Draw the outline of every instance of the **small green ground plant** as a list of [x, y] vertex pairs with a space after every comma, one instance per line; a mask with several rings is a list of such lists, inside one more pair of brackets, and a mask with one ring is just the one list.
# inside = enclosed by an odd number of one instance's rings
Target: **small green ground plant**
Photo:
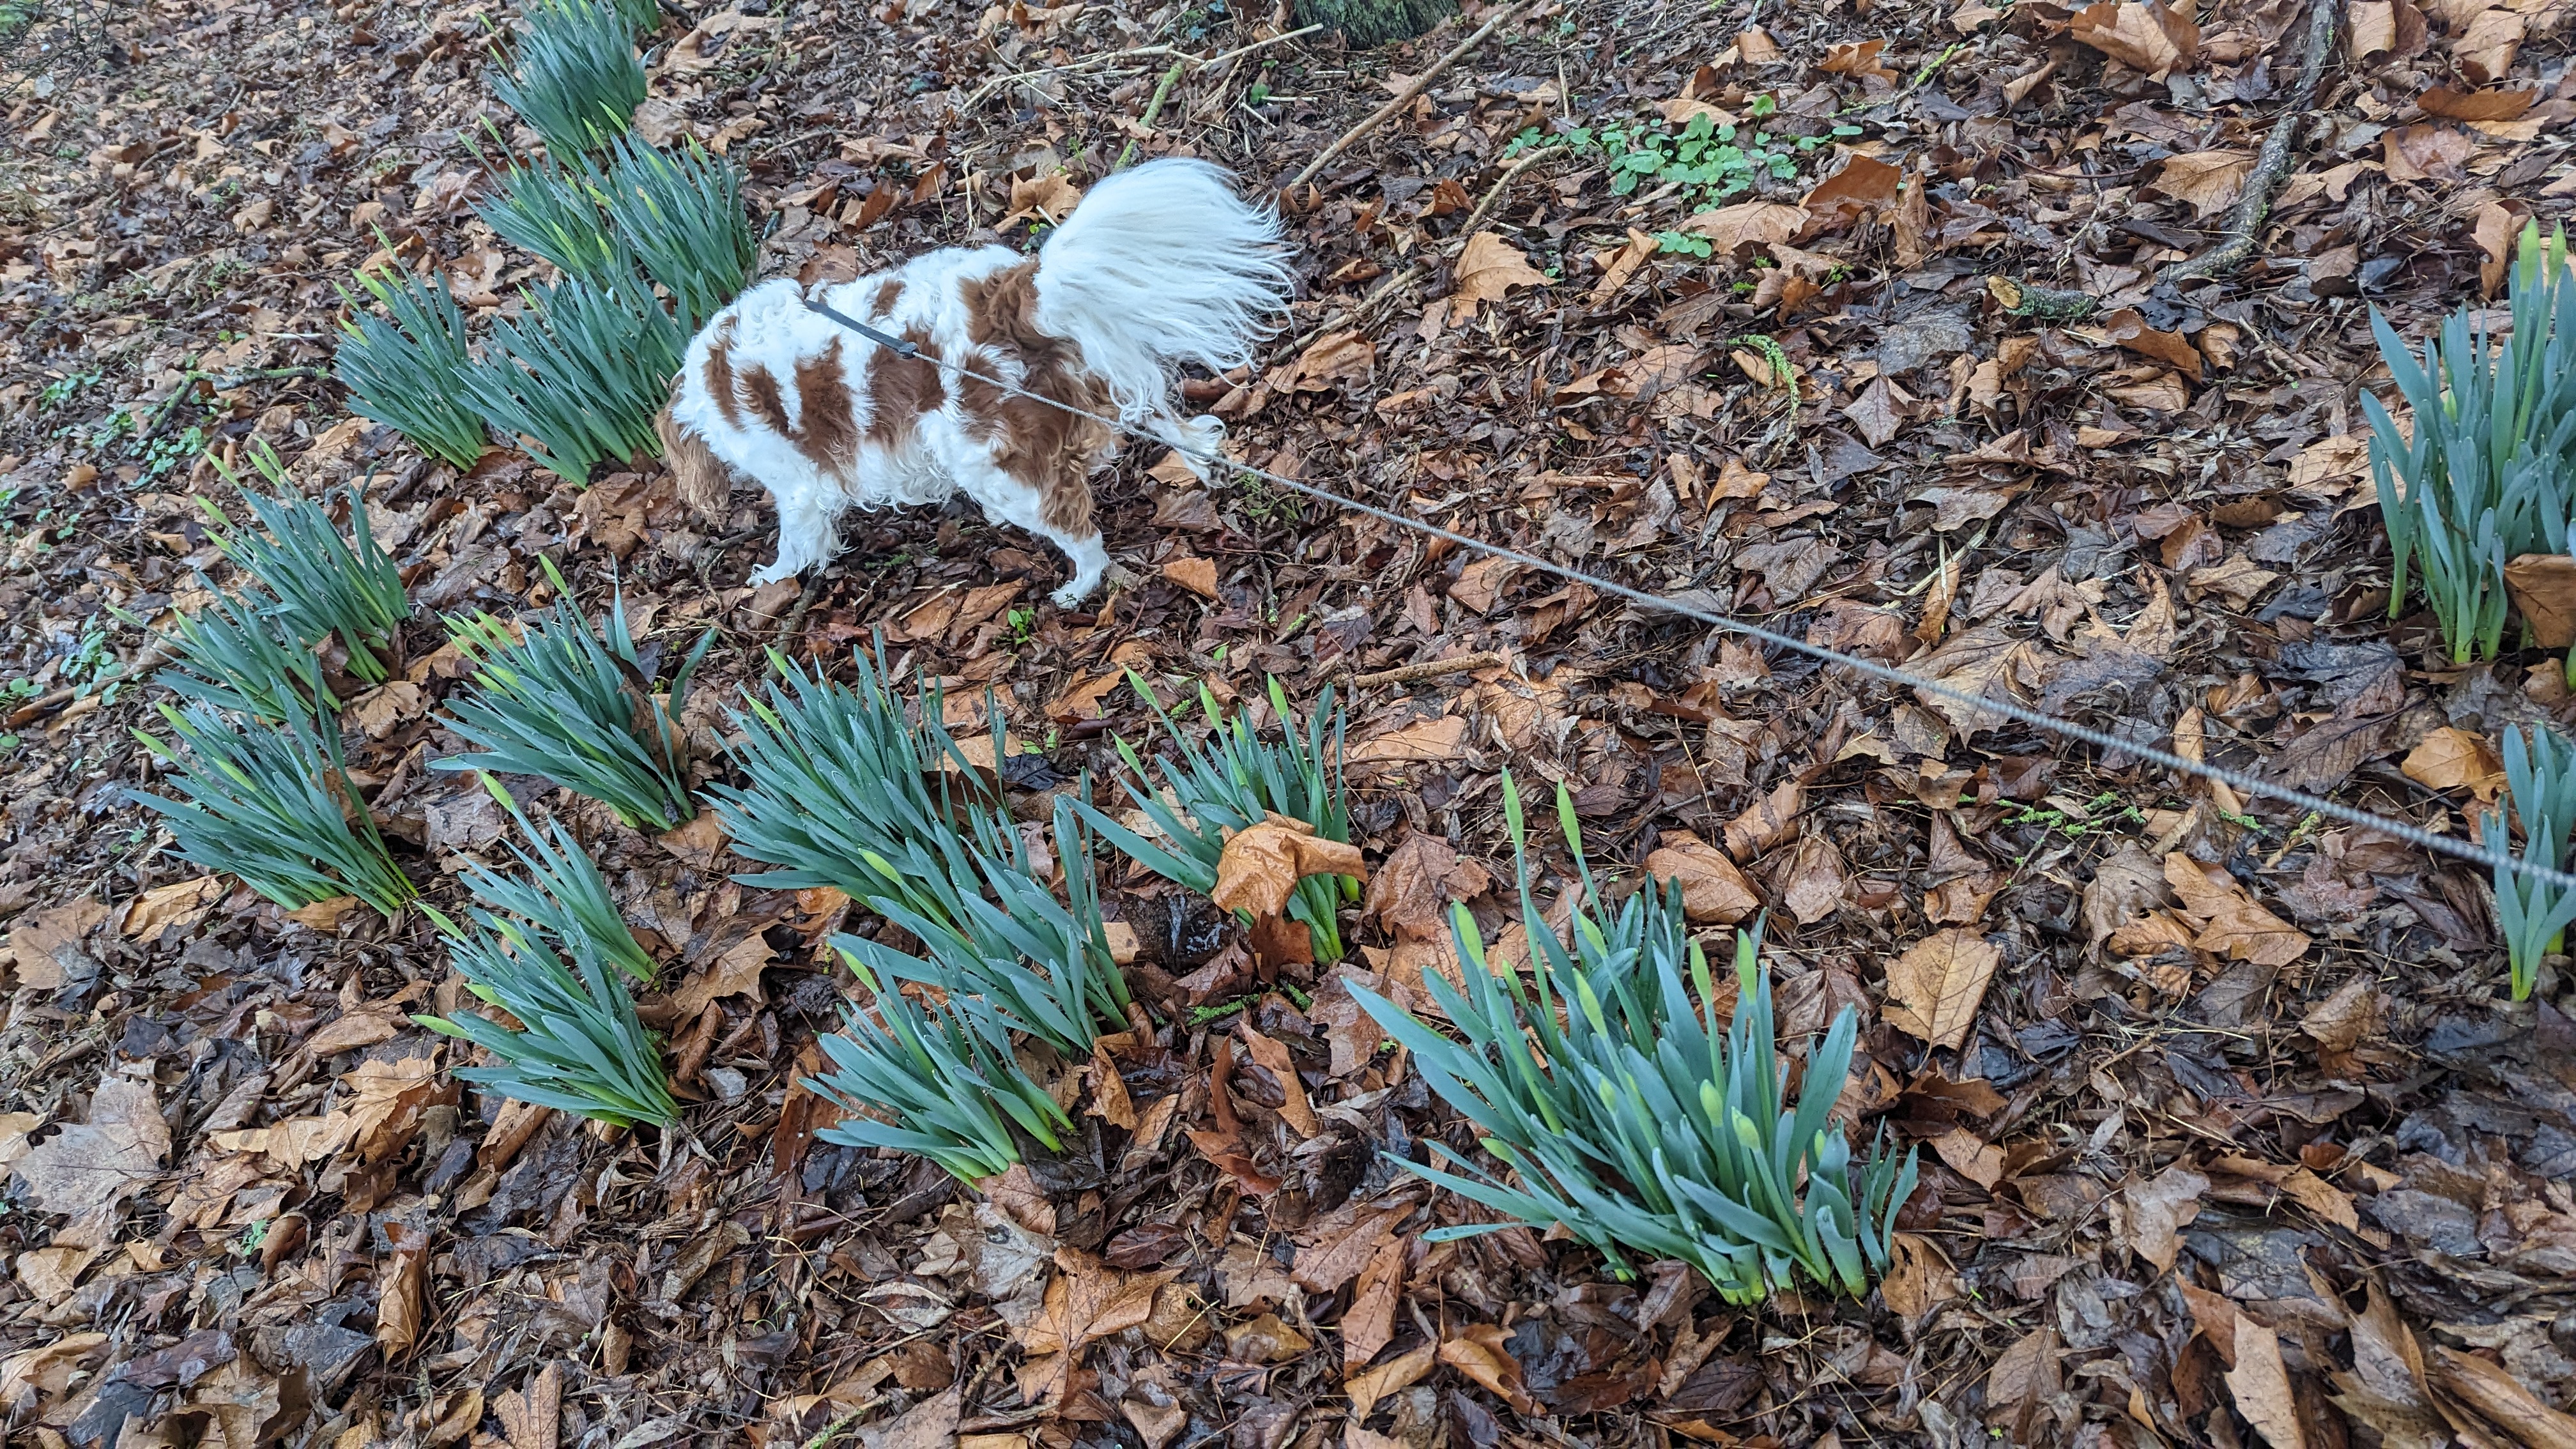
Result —
[[228, 560], [260, 582], [275, 598], [269, 612], [299, 646], [314, 647], [335, 636], [348, 656], [348, 672], [365, 684], [383, 683], [398, 630], [411, 611], [399, 571], [372, 536], [361, 494], [354, 487], [346, 494], [352, 537], [344, 537], [323, 504], [294, 493], [281, 460], [263, 441], [250, 452], [253, 464], [274, 496], [252, 487], [218, 460], [216, 469], [243, 495], [257, 529], [229, 528], [223, 515], [209, 500], [198, 500], [209, 522], [209, 534]]
[[[154, 680], [180, 696], [266, 722], [281, 724], [336, 707], [312, 648], [296, 640], [275, 616], [274, 601], [238, 600], [217, 592], [212, 602], [200, 610], [179, 615], [174, 632], [162, 640], [175, 661], [156, 675]], [[199, 584], [213, 592], [213, 586], [200, 575]]]
[[179, 798], [138, 793], [136, 802], [158, 813], [172, 830], [181, 857], [210, 871], [233, 874], [270, 901], [293, 910], [345, 895], [355, 895], [391, 919], [417, 892], [391, 859], [366, 804], [347, 777], [338, 730], [332, 720], [294, 716], [279, 726], [242, 724], [204, 703], [159, 708], [174, 737], [170, 742], [138, 730], [135, 736], [166, 768]]
[[503, 168], [484, 161], [493, 178], [492, 194], [475, 212], [501, 239], [549, 262], [563, 274], [605, 287], [632, 278], [635, 263], [630, 253], [610, 231], [600, 207], [601, 174], [586, 156], [576, 153], [569, 157], [545, 156]]
[[639, 280], [631, 277], [604, 285], [575, 277], [526, 292], [526, 315], [496, 322], [484, 345], [484, 357], [463, 377], [463, 387], [486, 421], [509, 435], [530, 440], [543, 465], [575, 485], [585, 484], [598, 463], [659, 456], [655, 422], [687, 343], [687, 335]]
[[477, 998], [507, 1014], [508, 1020], [467, 1011], [450, 1018], [419, 1014], [414, 1021], [486, 1049], [498, 1064], [457, 1069], [456, 1075], [513, 1099], [574, 1113], [621, 1127], [647, 1123], [668, 1127], [679, 1119], [654, 1035], [644, 1027], [602, 944], [585, 935], [561, 943], [483, 908], [474, 911], [471, 925], [462, 925], [431, 907], [423, 907], [450, 943], [450, 958]]
[[2454, 664], [2492, 657], [2501, 649], [2509, 604], [2505, 566], [2520, 555], [2568, 553], [2571, 503], [2576, 503], [2576, 288], [2569, 287], [2564, 229], [2543, 242], [2536, 225], [2526, 225], [2519, 240], [2510, 289], [2511, 334], [2496, 340], [2466, 306], [2451, 315], [2418, 359], [2375, 307], [2371, 326], [2397, 391], [2411, 410], [2411, 434], [2402, 431], [2379, 399], [2365, 390], [2361, 402], [2370, 426], [2369, 461], [2391, 547], [2390, 618], [2401, 616], [2409, 594], [2411, 564]]
[[692, 334], [748, 284], [757, 261], [757, 244], [744, 207], [739, 173], [730, 160], [710, 154], [693, 140], [682, 150], [659, 150], [630, 135], [613, 145], [612, 161], [598, 189], [617, 237], [671, 296], [680, 329]]
[[343, 337], [335, 353], [334, 371], [348, 391], [351, 411], [395, 428], [427, 454], [459, 469], [470, 468], [489, 446], [482, 419], [468, 401], [464, 379], [471, 367], [465, 319], [443, 276], [428, 281], [398, 267], [358, 273], [359, 287], [388, 314], [380, 317], [355, 298], [347, 298], [351, 315], [342, 324]]
[[500, 59], [492, 85], [495, 95], [542, 137], [550, 154], [566, 158], [603, 147], [625, 131], [647, 92], [648, 75], [632, 40], [636, 28], [618, 6], [593, 0], [529, 0], [524, 13], [525, 25], [496, 56]]
[[[1823, 135], [1795, 136], [1771, 133], [1759, 125], [1722, 124], [1703, 111], [1677, 127], [1661, 119], [1610, 120], [1594, 124], [1525, 129], [1505, 146], [1505, 159], [1536, 149], [1560, 146], [1581, 155], [1599, 156], [1609, 167], [1611, 192], [1624, 197], [1651, 183], [1676, 187], [1684, 208], [1697, 212], [1747, 195], [1765, 180], [1785, 183], [1798, 179], [1805, 157], [1839, 140], [1861, 135], [1861, 128], [1842, 123]], [[1677, 230], [1657, 234], [1665, 251], [1710, 255], [1709, 242]], [[1777, 105], [1768, 95], [1755, 97], [1748, 110], [1756, 123], [1775, 114]]]
[[805, 1085], [851, 1114], [817, 1134], [826, 1141], [864, 1148], [883, 1148], [923, 1155], [969, 1184], [1005, 1171], [1023, 1158], [1023, 1137], [1048, 1151], [1059, 1151], [1072, 1120], [1018, 1062], [1007, 1025], [998, 1014], [973, 996], [953, 995], [934, 1012], [905, 997], [893, 981], [850, 952], [843, 937], [844, 958], [873, 999], [868, 1007], [847, 1009], [843, 1032], [822, 1037], [821, 1048], [835, 1069]]
[[483, 774], [481, 783], [517, 824], [528, 844], [509, 847], [525, 876], [505, 876], [478, 861], [467, 860], [461, 877], [482, 906], [520, 920], [539, 936], [576, 955], [583, 949], [593, 951], [644, 986], [654, 984], [659, 964], [638, 941], [593, 860], [558, 822], [542, 835], [514, 799], [490, 774]]
[[[1351, 837], [1341, 766], [1345, 720], [1328, 685], [1308, 719], [1301, 726], [1276, 678], [1268, 682], [1269, 699], [1282, 731], [1279, 740], [1264, 739], [1241, 714], [1228, 719], [1207, 687], [1201, 686], [1198, 705], [1209, 730], [1204, 740], [1192, 741], [1142, 678], [1130, 673], [1129, 684], [1155, 712], [1171, 747], [1150, 772], [1139, 752], [1123, 738], [1116, 745], [1137, 786], [1130, 792], [1165, 844], [1147, 839], [1084, 800], [1074, 806], [1094, 831], [1154, 873], [1203, 895], [1214, 890], [1226, 837], [1276, 814], [1307, 822], [1321, 838], [1347, 843]], [[1298, 882], [1285, 914], [1307, 926], [1317, 961], [1330, 965], [1345, 956], [1337, 915], [1343, 903], [1359, 900], [1359, 882], [1348, 877], [1312, 876]]]
[[[1119, 1028], [1129, 999], [1102, 929], [1087, 841], [1065, 809], [1053, 821], [1070, 904], [1059, 903], [1039, 876], [997, 786], [941, 723], [942, 704], [935, 692], [906, 705], [863, 651], [849, 686], [811, 675], [773, 654], [778, 674], [734, 721], [742, 737], [733, 754], [747, 784], [712, 786], [708, 792], [737, 854], [778, 869], [737, 876], [744, 883], [778, 890], [831, 886], [922, 938], [928, 958], [870, 957], [891, 979], [919, 981], [989, 997], [1011, 1025], [1068, 1052], [1087, 1053], [1099, 1027]], [[990, 719], [995, 761], [1007, 743], [998, 717]]]
[[[1704, 954], [1686, 932], [1678, 883], [1637, 890], [1609, 917], [1592, 904], [1603, 899], [1585, 860], [1570, 797], [1560, 785], [1557, 813], [1580, 873], [1583, 905], [1572, 917], [1569, 949], [1532, 899], [1519, 798], [1507, 773], [1503, 796], [1515, 848], [1524, 924], [1535, 954], [1528, 988], [1510, 963], [1490, 962], [1466, 908], [1455, 907], [1452, 927], [1467, 980], [1465, 991], [1428, 972], [1423, 983], [1459, 1036], [1444, 1036], [1377, 994], [1355, 985], [1352, 992], [1376, 1023], [1409, 1051], [1433, 1091], [1476, 1126], [1499, 1170], [1449, 1153], [1458, 1170], [1398, 1164], [1522, 1225], [1564, 1228], [1630, 1277], [1632, 1254], [1688, 1261], [1731, 1303], [1752, 1303], [1802, 1280], [1857, 1297], [1889, 1266], [1892, 1222], [1917, 1181], [1911, 1152], [1899, 1162], [1882, 1141], [1859, 1163], [1830, 1111], [1848, 1076], [1858, 1025], [1847, 1006], [1809, 1056], [1798, 1101], [1790, 1105], [1775, 1045], [1768, 972], [1758, 966], [1759, 930], [1738, 935], [1732, 1021], [1720, 1024], [1721, 1004]], [[1460, 1237], [1509, 1223], [1437, 1230], [1431, 1236]]]
[[[2484, 819], [2483, 838], [2491, 850], [2509, 851], [2505, 806], [2509, 802], [2524, 839], [2519, 859], [2530, 864], [2563, 870], [2568, 867], [2571, 828], [2576, 828], [2576, 748], [2552, 730], [2534, 726], [2527, 737], [2522, 727], [2507, 730], [2503, 747], [2508, 793]], [[2513, 1000], [2526, 1000], [2532, 994], [2543, 957], [2563, 952], [2566, 927], [2576, 922], [2576, 890], [2567, 890], [2498, 865], [2494, 870], [2493, 883], [2498, 929], [2508, 949]]]
[[687, 746], [680, 720], [691, 678], [716, 637], [712, 628], [700, 638], [663, 694], [641, 671], [620, 590], [602, 627], [594, 628], [549, 558], [543, 566], [558, 595], [538, 624], [520, 629], [485, 612], [448, 620], [449, 635], [473, 669], [467, 694], [447, 704], [451, 726], [476, 752], [435, 761], [433, 769], [531, 775], [607, 804], [629, 828], [659, 832], [675, 828], [696, 814], [686, 780]]

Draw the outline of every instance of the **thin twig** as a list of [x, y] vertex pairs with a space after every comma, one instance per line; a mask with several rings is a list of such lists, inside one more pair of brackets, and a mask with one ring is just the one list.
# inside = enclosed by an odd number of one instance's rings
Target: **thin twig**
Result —
[[1380, 109], [1333, 141], [1290, 181], [1285, 189], [1291, 191], [1305, 185], [1341, 152], [1411, 104], [1437, 78], [1479, 46], [1495, 30], [1530, 7], [1536, 0], [1521, 0], [1487, 20], [1461, 44], [1435, 62]]
[[1559, 154], [1555, 148], [1542, 148], [1530, 151], [1508, 167], [1471, 212], [1458, 233], [1463, 248], [1465, 238], [1470, 238], [1494, 208], [1511, 182], [1532, 165], [1552, 154]]
[[2337, 37], [2336, 15], [2342, 0], [2311, 0], [2308, 48], [2296, 89], [2274, 124], [2243, 187], [2240, 199], [2230, 214], [2225, 239], [2198, 256], [2166, 269], [2156, 278], [2159, 285], [2215, 277], [2231, 272], [2255, 254], [2274, 196], [2288, 171], [2300, 128], [2307, 119]]
[[1372, 688], [1385, 685], [1410, 684], [1426, 679], [1508, 665], [1508, 656], [1498, 651], [1482, 651], [1473, 653], [1415, 663], [1351, 677], [1350, 685], [1353, 690]]
[[[1149, 132], [1158, 118], [1173, 89], [1188, 68], [1188, 61], [1174, 61], [1155, 89], [1140, 123], [1140, 130]], [[1124, 169], [1135, 155], [1137, 138], [1131, 135], [1111, 170], [1115, 172]]]

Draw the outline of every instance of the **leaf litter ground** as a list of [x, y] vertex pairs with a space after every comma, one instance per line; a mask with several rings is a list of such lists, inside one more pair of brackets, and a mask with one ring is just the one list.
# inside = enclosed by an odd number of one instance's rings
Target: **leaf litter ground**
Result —
[[[1141, 579], [1086, 615], [1046, 606], [1057, 560], [959, 509], [862, 517], [816, 589], [743, 587], [770, 542], [765, 503], [693, 522], [653, 466], [570, 488], [506, 453], [462, 476], [347, 415], [324, 373], [346, 278], [381, 247], [446, 273], [469, 308], [510, 311], [539, 269], [473, 221], [495, 10], [235, 3], [11, 11], [0, 179], [0, 498], [6, 498], [8, 1003], [0, 1411], [41, 1444], [1034, 1444], [2033, 1443], [2568, 1444], [2576, 1382], [2576, 1093], [2562, 975], [2510, 1011], [2481, 881], [2409, 851], [1717, 635], [1251, 483], [1199, 490], [1147, 452], [1107, 487], [1109, 536]], [[2212, 285], [2159, 286], [2159, 272], [2215, 243], [2304, 56], [2298, 5], [1534, 6], [1286, 200], [1307, 294], [1259, 376], [1190, 382], [1248, 461], [1832, 645], [2455, 832], [2493, 792], [2502, 729], [2572, 712], [2553, 659], [2445, 669], [2423, 619], [2384, 624], [2387, 575], [2358, 433], [2370, 304], [2410, 329], [2495, 287], [2519, 220], [2567, 211], [2565, 16], [2548, 4], [2356, 2], [2252, 263]], [[427, 926], [318, 907], [291, 918], [171, 860], [126, 798], [151, 689], [113, 679], [148, 646], [116, 617], [197, 606], [214, 556], [192, 496], [231, 501], [200, 454], [273, 441], [309, 490], [356, 479], [419, 604], [523, 610], [548, 554], [600, 599], [614, 568], [650, 652], [722, 630], [689, 724], [709, 758], [765, 646], [831, 662], [881, 629], [898, 668], [1004, 704], [1024, 818], [1150, 723], [1120, 678], [1351, 697], [1355, 829], [1372, 874], [1350, 963], [1325, 971], [1140, 878], [1115, 881], [1140, 989], [1168, 1022], [1062, 1074], [1084, 1136], [971, 1195], [923, 1164], [818, 1143], [827, 1109], [796, 1086], [848, 985], [821, 948], [846, 903], [744, 889], [710, 820], [651, 840], [570, 799], [534, 802], [586, 840], [667, 976], [644, 1010], [667, 1036], [686, 1129], [615, 1138], [457, 1089], [455, 1048], [409, 1023], [459, 993]], [[1710, 932], [1764, 909], [1794, 1051], [1848, 1003], [1866, 1023], [1846, 1110], [1924, 1147], [1895, 1271], [1866, 1305], [1797, 1296], [1726, 1310], [1671, 1264], [1616, 1283], [1589, 1253], [1526, 1231], [1426, 1244], [1473, 1213], [1387, 1165], [1463, 1132], [1381, 1046], [1345, 983], [1398, 992], [1454, 962], [1442, 913], [1464, 900], [1510, 957], [1502, 766], [1570, 789], [1599, 861], [1677, 878]], [[1460, 31], [1359, 54], [1309, 35], [1189, 71], [1142, 120], [1174, 58], [1223, 56], [1287, 27], [1222, 7], [753, 4], [677, 15], [653, 46], [647, 137], [694, 136], [747, 166], [770, 274], [850, 275], [942, 243], [1028, 239], [1121, 154], [1202, 154], [1275, 186], [1448, 49]], [[436, 900], [505, 825], [433, 713], [460, 671], [418, 617], [407, 670], [348, 710], [353, 761], [385, 830]], [[1474, 655], [1476, 667], [1372, 684], [1370, 673]]]

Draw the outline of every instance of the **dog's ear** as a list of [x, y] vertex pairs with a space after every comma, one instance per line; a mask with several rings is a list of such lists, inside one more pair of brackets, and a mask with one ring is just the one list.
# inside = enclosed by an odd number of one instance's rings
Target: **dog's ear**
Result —
[[730, 470], [714, 454], [700, 435], [677, 422], [671, 404], [666, 404], [656, 418], [656, 429], [667, 465], [671, 469], [680, 498], [697, 518], [714, 525], [723, 523], [728, 515], [731, 481]]

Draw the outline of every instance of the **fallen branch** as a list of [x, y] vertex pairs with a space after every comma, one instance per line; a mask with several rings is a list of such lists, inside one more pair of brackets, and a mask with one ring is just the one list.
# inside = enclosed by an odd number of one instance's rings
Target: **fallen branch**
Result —
[[1428, 88], [1429, 84], [1478, 47], [1495, 30], [1530, 7], [1536, 0], [1521, 0], [1484, 21], [1464, 42], [1442, 57], [1382, 107], [1331, 143], [1291, 180], [1284, 189], [1291, 192], [1311, 181], [1322, 168], [1346, 149], [1408, 106]]
[[2225, 239], [2195, 257], [2163, 271], [2157, 279], [2159, 285], [2215, 277], [2232, 271], [2254, 255], [2274, 197], [2289, 168], [2299, 130], [2307, 118], [2337, 36], [2336, 16], [2341, 0], [2311, 0], [2307, 50], [2297, 87], [2266, 139], [2238, 201], [2229, 216]]
[[1422, 680], [1508, 665], [1508, 656], [1498, 651], [1481, 651], [1473, 653], [1415, 663], [1352, 677], [1349, 684], [1354, 690], [1397, 684], [1411, 684]]

